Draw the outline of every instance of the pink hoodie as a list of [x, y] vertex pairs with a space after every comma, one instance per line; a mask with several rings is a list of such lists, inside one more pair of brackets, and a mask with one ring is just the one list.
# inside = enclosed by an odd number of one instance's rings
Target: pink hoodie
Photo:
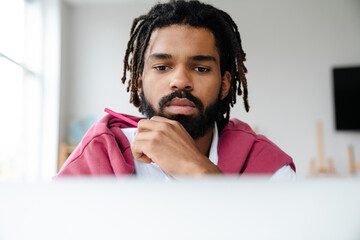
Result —
[[[135, 168], [129, 142], [121, 129], [132, 127], [131, 125], [111, 115], [107, 115], [91, 127], [85, 135], [81, 142], [67, 160], [57, 176], [58, 177], [64, 176], [95, 175], [101, 176], [112, 175], [119, 176], [132, 174]], [[218, 168], [225, 174], [273, 174], [277, 170], [283, 166], [288, 165], [295, 171], [295, 166], [291, 158], [273, 143], [265, 137], [261, 135], [256, 135], [247, 124], [235, 119], [230, 119], [228, 125], [221, 131], [218, 146]], [[122, 114], [138, 122], [141, 119], [133, 116]]]

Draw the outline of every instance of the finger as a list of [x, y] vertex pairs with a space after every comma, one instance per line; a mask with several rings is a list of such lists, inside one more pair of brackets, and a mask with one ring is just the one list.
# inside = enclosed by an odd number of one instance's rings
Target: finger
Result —
[[173, 121], [169, 119], [161, 116], [153, 116], [150, 120], [162, 122]]
[[136, 160], [149, 164], [153, 162], [151, 159], [144, 154], [139, 158]]
[[146, 163], [150, 163], [152, 162], [151, 158], [148, 157], [143, 151], [143, 145], [144, 147], [143, 141], [134, 141], [131, 145], [131, 149], [134, 159], [135, 159], [142, 162]]
[[164, 117], [158, 116], [154, 116], [149, 120], [157, 122], [164, 122], [172, 124], [177, 124], [178, 122], [179, 121], [169, 119]]
[[137, 131], [137, 132], [142, 131], [144, 131], [150, 128], [146, 127], [148, 126], [147, 122], [151, 120], [146, 119], [142, 119], [138, 122]]
[[134, 141], [142, 141], [153, 140], [157, 138], [159, 133], [158, 131], [144, 131], [140, 132], [138, 131], [134, 138]]
[[143, 119], [138, 122], [137, 132], [148, 131], [152, 129], [152, 125], [151, 120], [147, 119]]
[[180, 124], [176, 121], [175, 121], [160, 117], [154, 117], [149, 120], [143, 120], [139, 121], [137, 130], [138, 132], [153, 131], [159, 131], [168, 130], [173, 127], [177, 125], [175, 124]]

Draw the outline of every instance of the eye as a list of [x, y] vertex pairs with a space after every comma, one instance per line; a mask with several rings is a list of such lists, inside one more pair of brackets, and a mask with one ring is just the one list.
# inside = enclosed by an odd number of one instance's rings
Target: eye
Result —
[[167, 66], [156, 66], [153, 68], [159, 71], [165, 71], [171, 69]]
[[205, 72], [211, 71], [209, 70], [211, 69], [204, 67], [195, 67], [194, 70], [202, 73]]

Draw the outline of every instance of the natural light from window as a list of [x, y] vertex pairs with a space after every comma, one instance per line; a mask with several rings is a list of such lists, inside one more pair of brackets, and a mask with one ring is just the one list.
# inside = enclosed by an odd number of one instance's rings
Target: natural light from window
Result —
[[0, 131], [2, 136], [0, 140], [0, 181], [16, 181], [36, 179], [40, 170], [39, 157], [40, 153], [41, 113], [42, 92], [43, 82], [41, 74], [42, 56], [42, 21], [41, 6], [39, 1], [9, 0], [0, 0], [0, 107], [1, 111], [0, 126]]

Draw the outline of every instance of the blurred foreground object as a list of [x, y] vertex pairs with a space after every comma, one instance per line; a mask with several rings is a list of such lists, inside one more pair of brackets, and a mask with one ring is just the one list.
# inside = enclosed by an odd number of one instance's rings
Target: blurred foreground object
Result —
[[162, 182], [150, 180], [140, 181], [133, 178], [115, 179], [61, 179], [49, 184], [24, 185], [20, 184], [2, 184], [0, 203], [0, 239], [35, 239], [39, 240], [76, 239], [142, 239], [182, 239], [244, 239], [248, 240], [255, 239], [302, 239], [351, 240], [360, 239], [360, 179], [314, 179], [292, 183], [284, 182], [270, 183], [264, 179], [229, 178], [183, 179], [176, 182]]

